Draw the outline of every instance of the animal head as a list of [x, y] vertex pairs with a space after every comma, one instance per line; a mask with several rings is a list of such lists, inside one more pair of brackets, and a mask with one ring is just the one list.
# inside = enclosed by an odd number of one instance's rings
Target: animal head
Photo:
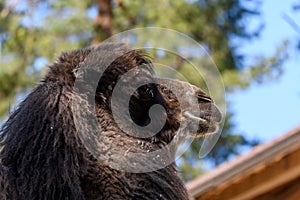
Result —
[[94, 90], [90, 92], [93, 99], [95, 97], [96, 110], [102, 131], [111, 130], [114, 126], [116, 132], [121, 133], [134, 139], [140, 139], [146, 141], [157, 141], [167, 144], [178, 134], [184, 137], [202, 137], [217, 132], [222, 118], [221, 113], [210, 97], [204, 93], [201, 89], [186, 82], [173, 79], [160, 78], [155, 76], [150, 59], [144, 51], [130, 49], [126, 45], [116, 44], [102, 44], [86, 56], [85, 60], [79, 64], [77, 68], [84, 69], [85, 82], [90, 82], [95, 85]]
[[[161, 154], [168, 155], [162, 161], [167, 159], [169, 164], [174, 161], [175, 152], [179, 144], [192, 137], [203, 137], [217, 132], [222, 118], [221, 113], [210, 97], [204, 93], [201, 89], [186, 82], [158, 77], [154, 74], [151, 62], [146, 53], [140, 50], [132, 50], [125, 44], [102, 44], [94, 49], [86, 49], [63, 54], [55, 64], [51, 66], [44, 82], [58, 82], [65, 87], [70, 88], [64, 91], [69, 91], [69, 102], [76, 105], [70, 108], [71, 118], [75, 119], [74, 125], [81, 141], [86, 149], [98, 159], [110, 166], [128, 165], [132, 163], [130, 158], [126, 157], [127, 153], [144, 153], [143, 155], [137, 154], [131, 155], [132, 159], [144, 157], [137, 162], [146, 163], [140, 165], [148, 165], [149, 156], [143, 156], [148, 152], [154, 152], [166, 147]], [[161, 168], [165, 165], [158, 164]], [[151, 159], [156, 155], [150, 155]]]

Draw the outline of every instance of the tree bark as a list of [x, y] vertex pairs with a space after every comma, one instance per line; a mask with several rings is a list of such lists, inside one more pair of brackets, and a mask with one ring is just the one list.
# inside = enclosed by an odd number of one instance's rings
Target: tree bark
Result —
[[95, 24], [96, 36], [93, 42], [93, 45], [96, 45], [102, 41], [108, 38], [112, 35], [112, 29], [113, 31], [112, 24], [112, 20], [113, 16], [112, 11], [111, 0], [96, 0], [95, 2], [98, 7], [98, 14], [95, 20]]

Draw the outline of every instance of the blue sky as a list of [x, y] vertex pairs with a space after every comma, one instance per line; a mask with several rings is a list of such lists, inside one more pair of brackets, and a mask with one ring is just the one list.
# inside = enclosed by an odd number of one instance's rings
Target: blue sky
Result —
[[290, 57], [288, 61], [283, 64], [284, 73], [280, 79], [278, 80], [261, 85], [253, 85], [246, 90], [237, 92], [229, 96], [232, 103], [232, 107], [235, 114], [234, 119], [237, 131], [241, 131], [251, 139], [258, 138], [265, 142], [273, 139], [300, 124], [300, 64], [300, 52], [295, 51], [295, 44], [296, 38], [300, 39], [300, 34], [295, 31], [283, 18], [284, 13], [288, 14], [300, 27], [300, 11], [297, 13], [293, 12], [291, 5], [297, 1], [293, 0], [276, 1], [272, 0], [264, 0], [262, 3], [262, 15], [265, 25], [263, 32], [258, 40], [254, 40], [244, 45], [241, 50], [249, 55], [255, 55], [260, 53], [264, 55], [272, 55], [276, 48], [284, 39], [290, 39], [292, 43], [289, 49]]

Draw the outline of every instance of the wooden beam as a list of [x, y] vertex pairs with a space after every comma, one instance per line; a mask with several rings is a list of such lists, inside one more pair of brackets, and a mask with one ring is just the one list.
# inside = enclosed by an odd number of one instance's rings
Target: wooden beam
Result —
[[259, 145], [253, 148], [248, 154], [239, 156], [235, 159], [229, 162], [223, 164], [218, 167], [210, 172], [186, 184], [189, 192], [195, 199], [199, 196], [204, 196], [202, 195], [208, 193], [211, 191], [215, 191], [222, 186], [234, 180], [238, 183], [238, 180], [243, 177], [250, 172], [254, 173], [253, 170], [259, 171], [263, 169], [267, 165], [268, 165], [281, 157], [288, 155], [292, 152], [296, 151], [296, 149], [300, 149], [300, 126], [299, 126], [282, 135], [274, 140], [264, 144]]
[[[255, 198], [256, 200], [259, 195], [265, 194], [279, 187], [300, 177], [300, 147], [294, 151], [284, 156], [279, 156], [275, 157], [272, 161], [259, 165], [240, 175], [218, 186], [219, 187], [212, 188], [208, 191], [197, 197], [197, 199], [220, 199], [224, 200], [228, 199], [232, 200], [251, 199]], [[300, 184], [297, 189], [300, 190]]]

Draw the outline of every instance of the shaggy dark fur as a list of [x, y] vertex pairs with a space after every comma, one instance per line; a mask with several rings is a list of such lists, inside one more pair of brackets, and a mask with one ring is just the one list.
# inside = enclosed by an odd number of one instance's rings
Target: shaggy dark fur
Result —
[[[147, 199], [151, 200], [158, 199], [180, 200], [188, 199], [188, 195], [183, 183], [177, 175], [174, 163], [162, 169], [147, 173], [131, 173], [117, 170], [102, 162], [90, 153], [83, 144], [82, 138], [78, 134], [77, 127], [85, 127], [83, 123], [75, 126], [73, 112], [70, 104], [73, 100], [82, 101], [81, 105], [88, 113], [93, 111], [78, 92], [73, 90], [76, 68], [85, 66], [83, 60], [95, 49], [84, 49], [67, 53], [63, 53], [54, 64], [50, 66], [48, 73], [43, 80], [27, 97], [11, 115], [1, 130], [0, 140], [2, 149], [0, 155], [0, 200], [32, 200], [49, 199], [58, 200], [65, 199], [72, 200], [113, 199]], [[172, 105], [167, 102], [169, 97], [163, 94], [160, 87], [154, 84], [149, 84], [138, 89], [130, 101], [130, 113], [134, 122], [140, 125], [149, 124], [148, 108], [155, 104], [163, 105], [168, 111], [167, 121], [163, 129], [153, 138], [138, 139], [121, 131], [112, 118], [110, 101], [113, 89], [122, 74], [133, 68], [143, 64], [149, 65], [150, 63], [144, 55], [139, 51], [134, 50], [126, 53], [110, 64], [98, 83], [96, 94], [96, 113], [102, 132], [98, 133], [103, 139], [103, 148], [113, 149], [120, 146], [133, 152], [144, 151], [140, 146], [139, 140], [153, 151], [168, 143], [173, 137], [179, 126], [179, 118], [180, 108], [176, 103]], [[112, 44], [101, 45], [97, 52], [102, 53], [120, 51], [127, 48]], [[99, 150], [99, 158], [107, 156], [106, 151]], [[111, 147], [106, 147], [104, 141], [113, 141]], [[170, 157], [175, 156], [170, 152]]]

